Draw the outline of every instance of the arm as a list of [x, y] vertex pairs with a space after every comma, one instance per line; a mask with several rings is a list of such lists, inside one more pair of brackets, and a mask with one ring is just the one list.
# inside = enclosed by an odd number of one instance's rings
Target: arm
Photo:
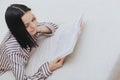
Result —
[[24, 65], [25, 60], [23, 55], [19, 52], [15, 52], [11, 54], [8, 56], [11, 66], [12, 70], [12, 71], [14, 75], [16, 80], [31, 80], [44, 79], [48, 77], [48, 76], [52, 74], [51, 70], [50, 72], [48, 65], [49, 67], [49, 63], [47, 62], [42, 65], [34, 75], [30, 76], [26, 76], [24, 70], [25, 63]]
[[41, 25], [43, 26], [37, 27], [37, 32], [43, 33], [47, 33], [48, 34], [52, 32], [52, 30], [46, 26], [45, 25]]
[[55, 32], [58, 27], [59, 26], [55, 24], [50, 22], [42, 22], [37, 24], [38, 28], [37, 27], [37, 32], [42, 33], [47, 36], [51, 36], [54, 35]]

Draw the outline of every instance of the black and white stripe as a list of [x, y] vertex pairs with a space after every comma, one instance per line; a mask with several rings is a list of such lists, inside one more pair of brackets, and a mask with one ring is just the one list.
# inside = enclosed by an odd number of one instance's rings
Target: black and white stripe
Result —
[[[30, 55], [29, 56], [30, 51], [29, 49], [27, 50], [21, 48], [19, 44], [14, 37], [9, 31], [8, 33], [5, 37], [0, 46], [0, 75], [1, 75], [7, 71], [9, 70], [13, 70], [12, 71], [14, 75], [16, 80], [36, 80], [44, 79], [53, 73], [50, 71], [48, 67], [49, 65], [49, 63], [47, 62], [40, 66], [40, 67], [36, 73], [32, 76], [26, 76], [25, 72], [24, 74], [24, 69], [25, 63], [26, 65], [29, 59]], [[53, 24], [54, 23], [49, 23], [45, 22], [43, 23], [38, 23], [38, 26], [43, 25], [44, 25], [50, 28], [52, 32], [51, 34], [47, 34], [45, 35], [50, 35], [50, 36], [54, 34], [55, 30], [57, 29], [57, 25]], [[34, 37], [36, 41], [38, 39], [36, 38], [40, 35], [36, 34]]]

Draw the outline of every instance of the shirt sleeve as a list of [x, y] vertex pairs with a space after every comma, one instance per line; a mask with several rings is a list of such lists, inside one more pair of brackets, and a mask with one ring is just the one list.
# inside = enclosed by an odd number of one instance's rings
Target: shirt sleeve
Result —
[[10, 57], [8, 57], [10, 61], [12, 71], [14, 75], [16, 80], [35, 80], [44, 79], [51, 75], [53, 73], [49, 70], [48, 65], [49, 67], [49, 63], [47, 62], [41, 65], [39, 69], [38, 70], [34, 75], [30, 76], [25, 75], [25, 71], [24, 73], [25, 69], [24, 71], [25, 63], [24, 62], [25, 60], [23, 54], [22, 56], [19, 52], [15, 52], [12, 54], [8, 56]]
[[49, 28], [52, 32], [50, 33], [46, 33], [42, 35], [44, 35], [50, 37], [48, 36], [53, 36], [55, 32], [58, 28], [58, 25], [55, 24], [51, 22], [38, 22], [37, 25], [39, 27], [41, 26], [45, 26]]

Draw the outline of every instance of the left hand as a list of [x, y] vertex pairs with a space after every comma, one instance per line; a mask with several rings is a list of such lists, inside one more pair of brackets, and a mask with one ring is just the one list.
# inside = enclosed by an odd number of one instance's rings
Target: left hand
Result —
[[49, 66], [49, 70], [53, 72], [55, 70], [63, 66], [64, 60], [65, 62], [65, 57], [61, 58], [58, 58], [52, 61]]

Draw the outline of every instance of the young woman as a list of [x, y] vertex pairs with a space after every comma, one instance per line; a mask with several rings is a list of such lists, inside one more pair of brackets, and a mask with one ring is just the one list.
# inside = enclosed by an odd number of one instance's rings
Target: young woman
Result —
[[31, 11], [31, 9], [24, 5], [20, 4], [11, 4], [7, 9], [5, 14], [5, 18], [7, 25], [9, 29], [9, 31], [7, 35], [5, 37], [0, 46], [0, 74], [2, 74], [9, 70], [13, 70], [12, 71], [14, 75], [16, 80], [38, 80], [47, 78], [48, 76], [52, 74], [53, 71], [61, 67], [62, 67], [63, 63], [65, 59], [66, 58], [58, 58], [50, 63], [48, 62], [47, 62], [40, 66], [40, 67], [36, 73], [31, 76], [29, 76], [25, 75], [24, 68], [27, 63], [28, 63], [30, 55], [32, 48], [36, 48], [39, 46], [36, 41], [39, 36], [39, 34], [42, 34], [46, 36], [52, 36], [56, 30], [57, 29], [57, 25], [52, 23], [42, 22], [43, 23], [38, 23], [36, 18]]

